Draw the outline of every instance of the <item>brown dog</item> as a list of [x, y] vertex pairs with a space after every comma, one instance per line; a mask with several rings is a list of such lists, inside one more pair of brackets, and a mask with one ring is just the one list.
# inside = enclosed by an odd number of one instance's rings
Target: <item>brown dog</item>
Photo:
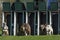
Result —
[[20, 32], [21, 30], [27, 37], [27, 35], [31, 35], [31, 28], [29, 24], [28, 23], [24, 23], [20, 28]]

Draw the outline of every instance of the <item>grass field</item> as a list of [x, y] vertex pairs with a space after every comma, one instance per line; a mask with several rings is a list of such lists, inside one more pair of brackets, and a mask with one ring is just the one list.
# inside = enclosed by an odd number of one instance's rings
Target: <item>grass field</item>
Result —
[[0, 36], [0, 40], [60, 40], [60, 35], [53, 35], [51, 36]]

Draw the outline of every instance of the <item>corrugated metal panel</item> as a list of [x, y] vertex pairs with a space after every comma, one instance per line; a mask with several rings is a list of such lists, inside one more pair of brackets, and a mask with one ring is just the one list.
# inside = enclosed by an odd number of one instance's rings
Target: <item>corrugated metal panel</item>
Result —
[[23, 9], [23, 3], [17, 2], [14, 3], [15, 9], [15, 11], [22, 11]]
[[25, 5], [27, 5], [26, 9], [28, 10], [26, 11], [33, 11], [34, 9], [34, 2], [27, 2], [27, 4]]
[[55, 11], [58, 10], [58, 3], [56, 2], [51, 2], [51, 11]]
[[39, 2], [38, 5], [38, 9], [41, 11], [46, 11], [46, 2]]
[[10, 11], [11, 10], [10, 3], [8, 2], [3, 2], [3, 11]]
[[51, 5], [51, 2], [57, 2], [57, 0], [47, 0], [48, 5], [48, 9], [50, 9]]
[[33, 2], [35, 0], [21, 0], [19, 1], [24, 3], [25, 2]]

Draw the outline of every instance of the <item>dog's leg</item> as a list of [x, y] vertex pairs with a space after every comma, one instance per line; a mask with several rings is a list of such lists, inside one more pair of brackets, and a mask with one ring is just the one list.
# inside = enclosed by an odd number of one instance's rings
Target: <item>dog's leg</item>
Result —
[[53, 34], [53, 29], [51, 32], [52, 36]]
[[25, 36], [27, 36], [27, 32], [25, 30]]
[[51, 35], [51, 31], [50, 30], [49, 35]]
[[48, 30], [47, 32], [47, 36], [49, 34]]
[[9, 35], [8, 29], [7, 31], [7, 35]]

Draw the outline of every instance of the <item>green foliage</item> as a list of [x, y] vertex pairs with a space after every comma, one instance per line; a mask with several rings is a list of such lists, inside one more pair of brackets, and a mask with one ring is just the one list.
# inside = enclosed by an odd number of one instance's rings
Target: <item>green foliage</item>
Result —
[[2, 28], [0, 26], [0, 36], [2, 33]]
[[0, 31], [2, 31], [2, 28], [0, 26]]
[[0, 31], [2, 31], [2, 28], [0, 26]]

